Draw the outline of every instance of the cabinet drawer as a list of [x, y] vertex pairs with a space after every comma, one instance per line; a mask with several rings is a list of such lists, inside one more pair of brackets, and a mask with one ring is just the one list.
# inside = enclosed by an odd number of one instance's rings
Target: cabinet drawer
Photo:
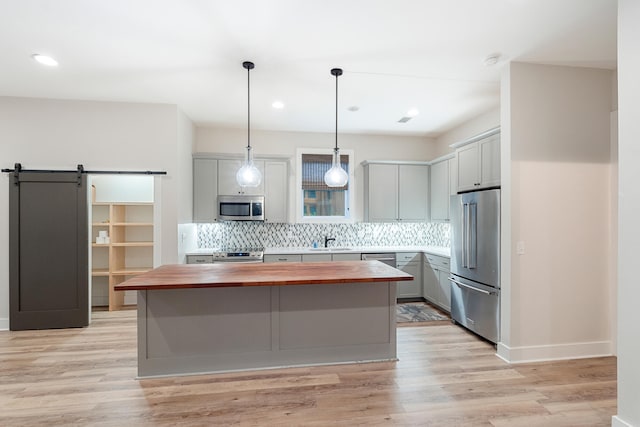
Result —
[[187, 255], [187, 264], [196, 264], [209, 263], [213, 263], [213, 256], [211, 255]]
[[298, 254], [293, 254], [281, 255], [271, 254], [269, 255], [264, 255], [264, 262], [301, 262], [302, 260], [302, 255]]
[[426, 262], [430, 264], [433, 267], [439, 267], [439, 269], [443, 269], [449, 271], [450, 267], [450, 259], [445, 257], [435, 256], [437, 255], [426, 254], [425, 257]]
[[397, 253], [396, 256], [396, 262], [399, 264], [405, 264], [408, 262], [417, 261], [415, 262], [420, 261], [420, 253], [410, 252], [407, 252], [403, 253]]

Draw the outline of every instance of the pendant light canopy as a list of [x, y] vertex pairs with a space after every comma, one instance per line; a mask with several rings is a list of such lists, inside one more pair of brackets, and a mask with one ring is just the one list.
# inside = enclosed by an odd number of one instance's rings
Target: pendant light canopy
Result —
[[251, 151], [252, 150], [250, 142], [250, 70], [254, 68], [254, 63], [247, 61], [242, 64], [247, 71], [247, 138], [246, 157], [243, 164], [236, 174], [236, 179], [238, 184], [243, 187], [256, 187], [260, 185], [262, 177], [261, 173], [253, 163], [253, 155]]
[[332, 167], [324, 174], [324, 180], [327, 186], [332, 187], [342, 187], [346, 185], [348, 181], [348, 174], [341, 166], [340, 155], [338, 145], [338, 77], [343, 74], [343, 70], [339, 68], [331, 69], [331, 74], [336, 77], [336, 120], [335, 141], [335, 145], [332, 162]]

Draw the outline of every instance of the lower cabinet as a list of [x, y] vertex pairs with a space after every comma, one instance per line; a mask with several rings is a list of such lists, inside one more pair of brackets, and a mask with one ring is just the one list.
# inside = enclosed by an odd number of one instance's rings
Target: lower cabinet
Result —
[[302, 261], [305, 262], [328, 262], [332, 261], [332, 254], [328, 253], [312, 253], [310, 254], [303, 254], [302, 257]]
[[189, 264], [209, 264], [213, 263], [213, 255], [187, 255], [186, 258], [186, 263]]
[[421, 253], [415, 253], [396, 253], [396, 268], [397, 268], [411, 275], [415, 278], [410, 281], [401, 281], [397, 282], [397, 298], [418, 298], [422, 297]]
[[302, 262], [319, 262], [342, 261], [357, 261], [361, 260], [361, 253], [318, 253], [302, 254]]
[[448, 279], [450, 270], [448, 258], [428, 254], [424, 256], [423, 269], [423, 297], [430, 302], [447, 311], [450, 311], [451, 299], [450, 285]]
[[335, 261], [357, 261], [361, 260], [361, 253], [357, 252], [359, 253], [336, 253], [332, 254], [332, 260]]
[[264, 255], [263, 260], [265, 262], [302, 262], [302, 254], [288, 254], [284, 255], [272, 254], [267, 254], [269, 255]]

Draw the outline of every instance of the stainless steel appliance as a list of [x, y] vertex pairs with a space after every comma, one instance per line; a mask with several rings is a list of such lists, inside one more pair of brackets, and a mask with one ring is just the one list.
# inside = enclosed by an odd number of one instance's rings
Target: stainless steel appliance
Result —
[[237, 249], [215, 250], [212, 252], [203, 252], [201, 251], [196, 254], [191, 254], [187, 255], [186, 260], [187, 264], [207, 264], [225, 262], [248, 263], [263, 263], [263, 250], [255, 248], [256, 249]]
[[264, 196], [248, 195], [220, 195], [217, 200], [218, 204], [218, 220], [235, 220], [258, 221], [264, 221]]
[[248, 263], [263, 263], [263, 249], [233, 249], [231, 250], [221, 251], [213, 253], [213, 263], [225, 262]]
[[389, 265], [395, 268], [396, 266], [396, 253], [364, 253], [360, 255], [362, 260], [377, 260]]
[[500, 189], [494, 189], [453, 195], [450, 199], [451, 225], [451, 274], [449, 278], [451, 289], [451, 316], [454, 321], [490, 341], [497, 344], [500, 335]]

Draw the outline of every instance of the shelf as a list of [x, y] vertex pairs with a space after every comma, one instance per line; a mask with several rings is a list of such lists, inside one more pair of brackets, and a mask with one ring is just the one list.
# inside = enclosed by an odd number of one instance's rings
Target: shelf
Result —
[[102, 247], [107, 248], [111, 246], [114, 247], [153, 247], [154, 243], [155, 242], [113, 242], [109, 244], [102, 244], [92, 243], [92, 247]]
[[119, 276], [136, 275], [141, 274], [149, 271], [152, 270], [152, 267], [127, 267], [127, 268], [115, 270], [110, 273], [113, 275], [121, 275]]
[[[92, 237], [91, 247], [95, 249], [94, 265], [102, 268], [96, 268], [90, 273], [93, 278], [108, 282], [108, 296], [109, 310], [119, 310], [125, 304], [125, 295], [121, 292], [115, 292], [114, 286], [133, 276], [139, 275], [152, 269], [154, 245], [153, 239], [154, 221], [154, 204], [146, 202], [93, 202]], [[101, 244], [95, 243], [100, 231], [107, 231], [111, 243]], [[109, 248], [107, 250], [97, 248]]]
[[[111, 246], [116, 247], [153, 247], [154, 243], [152, 242], [113, 242], [112, 241]], [[99, 245], [102, 246], [106, 246], [104, 245]]]
[[99, 269], [95, 268], [97, 269], [92, 269], [91, 275], [95, 277], [108, 277], [109, 275], [109, 268]]

